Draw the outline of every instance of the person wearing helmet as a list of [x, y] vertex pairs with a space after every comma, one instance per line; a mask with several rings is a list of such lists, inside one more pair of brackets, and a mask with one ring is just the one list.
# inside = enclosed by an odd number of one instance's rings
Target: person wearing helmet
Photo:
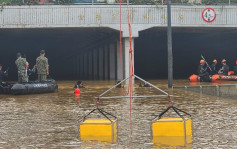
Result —
[[222, 67], [219, 69], [218, 74], [228, 75], [229, 70], [229, 66], [226, 64], [226, 60], [224, 58], [222, 61]]
[[218, 71], [216, 70], [216, 66], [218, 62], [216, 61], [218, 60], [214, 59], [212, 65], [211, 63], [211, 67], [210, 65], [212, 72], [211, 70], [211, 75], [218, 74]]
[[120, 87], [124, 88], [124, 87], [121, 83], [121, 81], [117, 81], [117, 83], [115, 84], [117, 84], [116, 88], [122, 88]]
[[209, 73], [207, 71], [206, 72], [207, 68], [204, 68], [205, 62], [204, 60], [200, 60], [200, 65], [198, 67], [197, 72], [200, 78], [201, 83], [202, 82], [205, 81], [206, 82], [210, 81]]
[[235, 76], [236, 74], [237, 76], [237, 61], [236, 59], [236, 64], [233, 68]]
[[82, 81], [80, 80], [78, 82], [77, 80], [76, 86], [75, 84], [74, 88], [85, 88]]
[[28, 78], [27, 75], [26, 70], [29, 64], [24, 57], [23, 59], [21, 53], [17, 53], [17, 60], [15, 62], [16, 65], [18, 70], [18, 83], [26, 83], [28, 82]]

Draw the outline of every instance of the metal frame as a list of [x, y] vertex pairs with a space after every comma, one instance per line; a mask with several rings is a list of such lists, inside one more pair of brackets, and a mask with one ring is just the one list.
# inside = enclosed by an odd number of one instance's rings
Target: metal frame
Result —
[[[179, 121], [184, 123], [184, 129], [185, 143], [187, 143], [187, 139], [186, 128], [186, 120], [187, 122], [190, 118], [191, 120], [191, 114], [188, 113], [173, 106], [169, 106], [168, 108], [164, 110], [161, 114], [157, 115], [154, 119], [151, 120], [151, 124], [155, 122], [159, 122], [157, 120], [161, 119], [163, 115], [171, 109], [181, 118], [182, 118], [183, 121]], [[153, 137], [153, 129], [151, 125], [151, 129], [152, 139]], [[179, 122], [176, 120], [177, 121], [173, 120], [175, 121], [161, 121], [164, 122]], [[181, 112], [184, 114], [179, 113]], [[187, 117], [184, 117], [185, 116]]]
[[167, 92], [164, 91], [150, 83], [141, 78], [136, 75], [132, 76], [130, 76], [126, 78], [119, 83], [115, 85], [101, 94], [99, 95], [99, 99], [103, 99], [116, 98], [130, 98], [130, 96], [118, 96], [104, 97], [103, 96], [110, 91], [115, 88], [119, 85], [120, 85], [124, 82], [129, 79], [134, 79], [136, 78], [143, 82], [148, 84], [152, 87], [158, 90], [164, 94], [165, 95], [152, 95], [136, 96], [131, 96], [133, 98], [144, 98], [159, 97], [167, 97], [169, 96]]
[[107, 116], [107, 115], [111, 116], [116, 119], [117, 119], [117, 117], [101, 109], [97, 107], [97, 108], [94, 109], [81, 119], [77, 122], [79, 123], [84, 122], [90, 114], [91, 114], [97, 110], [100, 112], [98, 113], [100, 113], [107, 119], [112, 123], [114, 122]]

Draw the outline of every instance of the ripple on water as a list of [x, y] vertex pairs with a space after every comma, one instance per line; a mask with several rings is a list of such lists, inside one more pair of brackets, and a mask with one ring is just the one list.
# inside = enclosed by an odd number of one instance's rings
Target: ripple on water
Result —
[[[128, 98], [116, 99], [103, 99], [100, 107], [118, 117], [118, 140], [114, 143], [110, 143], [93, 141], [81, 142], [78, 138], [78, 130], [77, 121], [90, 112], [95, 106], [96, 99], [100, 94], [116, 83], [116, 81], [87, 81], [88, 88], [82, 89], [80, 97], [75, 97], [73, 93], [73, 88], [75, 81], [59, 81], [59, 93], [17, 96], [0, 95], [0, 148], [89, 148], [164, 148], [172, 148], [161, 144], [156, 144], [152, 143], [150, 124], [150, 120], [167, 108], [168, 102], [166, 98], [137, 98], [132, 100], [132, 139], [130, 128], [130, 107]], [[192, 143], [185, 146], [179, 146], [176, 148], [237, 148], [237, 131], [237, 100], [233, 100], [198, 94], [181, 90], [171, 90], [167, 89], [166, 80], [152, 81], [151, 82], [167, 91], [172, 92], [175, 106], [186, 111], [192, 115], [193, 129], [193, 134]], [[140, 95], [158, 94], [159, 92], [151, 88], [136, 88], [133, 94]], [[108, 95], [122, 95], [121, 89], [115, 89]], [[186, 83], [181, 79], [175, 83], [178, 87]]]

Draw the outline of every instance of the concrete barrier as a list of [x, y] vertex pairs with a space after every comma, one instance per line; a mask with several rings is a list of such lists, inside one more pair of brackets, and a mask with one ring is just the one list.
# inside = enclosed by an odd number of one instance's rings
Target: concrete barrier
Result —
[[191, 86], [186, 86], [182, 87], [178, 86], [179, 87], [173, 87], [176, 89], [182, 89], [188, 91], [196, 92], [201, 94], [205, 94], [208, 95], [221, 97], [228, 98], [237, 99], [237, 84], [225, 84], [223, 85], [207, 85]]

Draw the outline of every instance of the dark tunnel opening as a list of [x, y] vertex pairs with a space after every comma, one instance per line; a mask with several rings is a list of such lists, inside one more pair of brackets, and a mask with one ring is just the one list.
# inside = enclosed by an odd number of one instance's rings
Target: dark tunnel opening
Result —
[[[172, 28], [173, 34], [172, 41], [173, 57], [174, 79], [187, 79], [191, 75], [195, 73], [201, 59], [201, 53], [205, 58], [210, 65], [213, 59], [217, 59], [219, 65], [216, 67], [220, 68], [221, 66], [220, 62], [224, 57], [227, 61], [227, 63], [230, 67], [231, 70], [234, 65], [237, 58], [237, 43], [235, 39], [237, 39], [237, 32], [236, 28]], [[152, 28], [139, 33], [139, 38], [135, 38], [135, 70], [137, 75], [146, 78], [167, 78], [167, 37], [167, 32], [166, 28]]]
[[1, 55], [0, 64], [4, 65], [3, 66], [3, 70], [9, 69], [9, 75], [8, 80], [17, 80], [17, 69], [15, 63], [16, 57], [16, 53], [20, 52], [24, 55], [26, 55], [27, 60], [30, 64], [29, 68], [33, 68], [36, 62], [36, 58], [40, 55], [40, 50], [44, 49], [46, 52], [46, 57], [48, 58], [50, 67], [50, 76], [58, 80], [66, 80], [77, 79], [73, 75], [73, 56], [82, 54], [91, 48], [102, 45], [113, 40], [119, 36], [118, 32], [112, 29], [106, 28], [48, 28], [44, 29], [40, 28], [38, 29], [1, 29], [0, 31], [1, 51], [0, 49]]
[[[119, 32], [108, 28], [73, 28], [69, 29], [63, 28], [51, 29], [1, 29], [0, 31], [1, 51], [0, 49], [1, 56], [0, 63], [4, 65], [3, 70], [9, 68], [9, 80], [17, 80], [17, 72], [15, 64], [16, 54], [18, 52], [25, 53], [31, 69], [35, 63], [35, 59], [39, 56], [39, 52], [42, 48], [46, 50], [46, 56], [49, 60], [50, 69], [50, 73], [52, 77], [58, 80], [65, 80], [78, 79], [73, 76], [73, 61], [71, 57], [75, 55], [79, 55], [91, 48], [100, 46], [119, 39]], [[174, 79], [187, 79], [191, 74], [196, 73], [196, 69], [201, 58], [200, 56], [202, 53], [209, 63], [215, 58], [220, 62], [223, 58], [227, 59], [227, 63], [232, 67], [234, 65], [237, 58], [237, 42], [235, 41], [237, 38], [237, 32], [236, 28], [173, 28], [173, 45], [174, 67]], [[141, 77], [151, 79], [158, 79], [167, 78], [167, 51], [166, 28], [153, 28], [139, 32], [139, 38], [135, 38], [134, 48], [135, 60], [135, 74]]]

